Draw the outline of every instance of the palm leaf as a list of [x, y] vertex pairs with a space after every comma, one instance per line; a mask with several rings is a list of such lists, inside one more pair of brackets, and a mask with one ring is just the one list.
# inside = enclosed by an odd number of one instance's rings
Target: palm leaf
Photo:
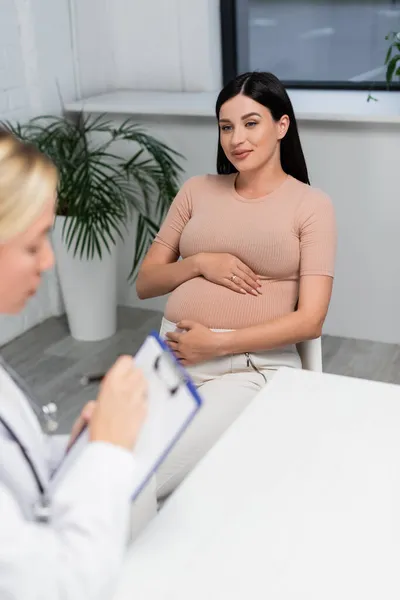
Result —
[[[57, 213], [70, 218], [65, 221], [62, 233], [64, 241], [74, 255], [91, 259], [96, 256], [101, 257], [104, 249], [110, 253], [118, 238], [122, 239], [133, 216], [137, 215], [136, 240], [131, 272], [129, 276], [130, 281], [136, 277], [138, 268], [164, 217], [179, 187], [179, 180], [182, 170], [180, 163], [183, 157], [164, 143], [148, 133], [130, 118], [118, 126], [103, 115], [94, 117], [81, 114], [75, 120], [47, 115], [34, 118], [27, 123], [2, 122], [2, 126], [21, 139], [34, 144], [52, 159], [59, 171], [58, 202]], [[122, 156], [114, 150], [117, 142], [125, 142], [130, 153]]]
[[[399, 76], [397, 64], [398, 64], [400, 60], [400, 36], [399, 32], [392, 31], [384, 37], [391, 42], [389, 46], [386, 54], [384, 63], [386, 66], [386, 81], [389, 87], [392, 81], [394, 76]], [[393, 51], [398, 53], [393, 57]]]
[[128, 279], [133, 281], [137, 276], [140, 265], [158, 230], [158, 225], [143, 215], [139, 214], [137, 223], [136, 232], [135, 252], [133, 264]]
[[389, 61], [387, 65], [386, 77], [386, 81], [389, 83], [393, 80], [393, 76], [394, 76], [397, 65], [400, 61], [400, 54], [396, 54], [396, 55], [392, 57]]

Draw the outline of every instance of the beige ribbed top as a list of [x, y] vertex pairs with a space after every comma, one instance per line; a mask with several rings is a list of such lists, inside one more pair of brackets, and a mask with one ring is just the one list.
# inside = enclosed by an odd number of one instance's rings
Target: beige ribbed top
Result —
[[257, 297], [250, 294], [240, 294], [200, 277], [185, 282], [171, 293], [166, 306], [165, 317], [175, 323], [183, 319], [193, 320], [211, 328], [236, 329], [263, 323], [294, 311], [298, 299], [299, 279], [301, 275], [327, 275], [333, 277], [336, 245], [336, 230], [334, 212], [331, 202], [325, 194], [319, 190], [306, 185], [289, 176], [279, 188], [267, 196], [253, 200], [243, 198], [235, 191], [235, 175], [207, 175], [192, 178], [185, 183], [176, 197], [155, 240], [173, 250], [178, 257], [185, 258], [201, 252], [227, 252], [236, 256], [260, 276], [262, 283], [262, 294]]

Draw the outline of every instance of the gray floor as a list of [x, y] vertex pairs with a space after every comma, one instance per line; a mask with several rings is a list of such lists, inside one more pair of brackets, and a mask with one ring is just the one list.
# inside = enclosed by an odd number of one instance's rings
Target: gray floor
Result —
[[[66, 318], [52, 318], [4, 346], [1, 350], [3, 357], [25, 378], [41, 405], [55, 400], [59, 408], [60, 432], [68, 432], [73, 422], [86, 402], [96, 397], [97, 386], [82, 387], [80, 379], [83, 374], [104, 371], [123, 353], [134, 354], [149, 331], [158, 328], [161, 321], [161, 313], [152, 311], [120, 307], [118, 317], [118, 331], [112, 338], [99, 342], [77, 342], [69, 336]], [[324, 371], [339, 374], [395, 383], [400, 383], [400, 346], [394, 345], [324, 336], [323, 341]]]
[[148, 332], [154, 329], [159, 330], [162, 313], [138, 309], [120, 308], [118, 312], [118, 331], [112, 338], [98, 342], [79, 342], [70, 337], [65, 317], [51, 318], [1, 348], [2, 356], [26, 381], [40, 404], [45, 404], [52, 401], [57, 402], [60, 425], [58, 433], [69, 432], [83, 405], [88, 401], [96, 398], [97, 385], [83, 387], [80, 382], [81, 376], [86, 373], [97, 373], [106, 371], [121, 354], [134, 354]]

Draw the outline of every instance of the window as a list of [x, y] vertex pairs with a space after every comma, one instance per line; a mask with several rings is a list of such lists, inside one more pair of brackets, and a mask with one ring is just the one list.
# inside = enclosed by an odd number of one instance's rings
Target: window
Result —
[[[221, 27], [223, 46], [223, 66], [225, 82], [240, 72], [259, 70], [272, 71], [289, 87], [337, 89], [386, 89], [386, 68], [384, 64], [388, 43], [385, 37], [390, 31], [400, 31], [400, 0], [221, 0]], [[400, 89], [399, 77], [393, 88]]]

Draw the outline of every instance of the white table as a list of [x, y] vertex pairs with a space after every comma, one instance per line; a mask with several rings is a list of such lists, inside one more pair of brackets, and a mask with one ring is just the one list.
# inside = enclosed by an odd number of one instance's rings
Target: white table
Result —
[[114, 600], [359, 600], [398, 599], [400, 595], [400, 387], [329, 375], [282, 369], [192, 473], [130, 550]]

